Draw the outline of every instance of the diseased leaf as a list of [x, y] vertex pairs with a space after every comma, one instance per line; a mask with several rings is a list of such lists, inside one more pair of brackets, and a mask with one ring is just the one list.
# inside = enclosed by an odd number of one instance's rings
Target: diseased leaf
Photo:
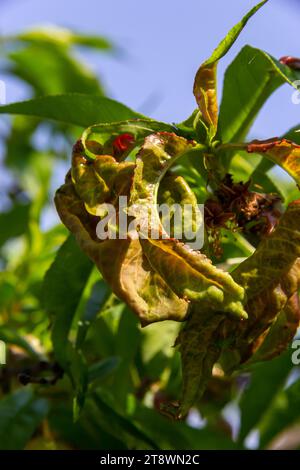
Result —
[[[147, 137], [137, 157], [136, 167], [132, 185], [129, 214], [135, 216], [139, 230], [144, 232], [140, 242], [151, 266], [178, 296], [195, 302], [206, 301], [214, 303], [216, 308], [221, 305], [224, 310], [241, 317], [245, 316], [241, 302], [243, 298], [243, 290], [233, 283], [230, 275], [214, 267], [205, 255], [191, 250], [177, 240], [160, 240], [152, 239], [151, 230], [153, 226], [148, 227], [148, 211], [156, 207], [158, 186], [165, 173], [175, 161], [192, 147], [194, 142], [189, 142], [184, 139], [173, 134], [161, 133]], [[154, 216], [150, 223], [154, 225], [159, 234], [166, 233], [163, 228], [158, 214], [154, 212]], [[147, 228], [143, 228], [146, 220]]]
[[236, 40], [248, 21], [268, 0], [264, 0], [248, 12], [240, 22], [236, 24], [218, 46], [208, 60], [201, 65], [196, 75], [194, 85], [194, 94], [200, 110], [203, 115], [204, 122], [212, 129], [212, 138], [216, 132], [218, 121], [218, 114], [216, 73], [218, 61], [226, 54]]
[[300, 317], [299, 296], [298, 292], [300, 287], [300, 259], [299, 257], [288, 273], [284, 275], [280, 282], [280, 286], [278, 286], [274, 289], [273, 294], [277, 299], [276, 305], [268, 304], [268, 299], [265, 294], [266, 304], [266, 310], [272, 314], [264, 315], [264, 321], [267, 326], [268, 317], [270, 320], [270, 327], [264, 330], [260, 337], [256, 340], [256, 344], [254, 350], [255, 354], [251, 357], [251, 363], [259, 361], [268, 360], [283, 352], [292, 340], [296, 333], [300, 323]]
[[277, 283], [283, 275], [287, 273], [300, 255], [300, 235], [299, 231], [300, 219], [300, 199], [290, 204], [273, 233], [262, 240], [254, 254], [245, 260], [232, 274], [235, 281], [244, 286], [246, 290], [248, 298], [252, 298]]
[[[113, 155], [123, 160], [133, 148], [141, 144], [145, 137], [157, 131], [162, 131], [171, 132], [175, 130], [174, 126], [153, 120], [147, 119], [136, 119], [106, 124], [95, 125], [86, 129], [82, 136], [82, 146], [83, 144], [85, 154], [89, 157], [94, 159], [97, 154], [106, 154]], [[119, 155], [115, 144], [119, 136], [127, 136], [127, 145], [125, 141], [119, 151]], [[132, 138], [131, 142], [129, 139], [130, 135]], [[120, 156], [120, 150], [124, 150], [123, 151]]]
[[[239, 319], [248, 317], [243, 307], [244, 289], [234, 282], [230, 274], [217, 269], [205, 255], [192, 250], [177, 239], [170, 239], [161, 222], [156, 206], [160, 182], [175, 161], [195, 147], [195, 143], [169, 132], [161, 132], [147, 136], [137, 155], [135, 164], [118, 162], [113, 156], [99, 154], [90, 162], [83, 156], [84, 150], [80, 142], [75, 145], [73, 155], [72, 177], [67, 176], [66, 183], [56, 194], [56, 206], [62, 221], [76, 237], [77, 241], [83, 250], [95, 263], [115, 294], [125, 301], [139, 317], [143, 326], [153, 322], [168, 319], [180, 321], [186, 319], [190, 303], [195, 305], [192, 315], [180, 337], [180, 347], [183, 355], [184, 375], [184, 389], [182, 397], [182, 408], [178, 411], [177, 416], [185, 415], [192, 403], [203, 392], [213, 366], [220, 352], [220, 348], [211, 346], [217, 328], [226, 313]], [[130, 238], [117, 240], [109, 239], [101, 240], [97, 238], [96, 229], [101, 204], [105, 202], [117, 203], [120, 193], [130, 196], [128, 214], [134, 217], [139, 236], [136, 240]], [[174, 195], [174, 187], [178, 192], [176, 198], [179, 203], [190, 202], [195, 209], [197, 201], [184, 181], [179, 181], [175, 188], [171, 177], [166, 177], [164, 193], [170, 188], [171, 200]], [[93, 149], [99, 148], [98, 152], [105, 151], [114, 153], [114, 148], [107, 146], [106, 136], [102, 137], [104, 141], [86, 140], [86, 146], [93, 142]], [[120, 188], [118, 184], [118, 174], [125, 166], [129, 170]], [[163, 232], [167, 235], [167, 239], [155, 239], [151, 232], [155, 227], [160, 237]], [[148, 212], [154, 208], [153, 218], [148, 226]], [[121, 123], [121, 131], [126, 130]], [[113, 263], [111, 256], [112, 251], [114, 255]]]
[[[230, 325], [227, 320], [227, 337], [232, 339], [227, 356], [223, 353], [223, 367], [230, 370], [245, 362], [249, 363], [260, 360], [268, 356], [272, 357], [286, 348], [297, 327], [299, 320], [299, 315], [296, 296], [299, 288], [299, 267], [300, 245], [299, 223], [300, 211], [299, 201], [294, 201], [281, 218], [275, 230], [261, 241], [254, 253], [237, 267], [232, 273], [233, 279], [245, 288], [248, 301], [245, 308], [248, 314], [248, 321], [238, 325]], [[291, 328], [288, 332], [284, 329], [289, 325], [282, 325], [282, 317], [288, 319]], [[280, 333], [280, 341], [277, 340]]]
[[[153, 271], [143, 255], [139, 240], [116, 240], [110, 239], [102, 241], [96, 236], [96, 226], [99, 219], [86, 212], [84, 204], [75, 192], [72, 182], [68, 181], [56, 194], [56, 207], [63, 222], [75, 236], [78, 243], [83, 250], [95, 263], [105, 279], [112, 288], [113, 292], [128, 303], [132, 310], [137, 313], [144, 325], [167, 318], [180, 320], [186, 316], [187, 304], [183, 299], [179, 299], [159, 276]], [[113, 261], [110, 253], [114, 253]]]
[[265, 141], [253, 141], [247, 145], [247, 149], [248, 153], [257, 153], [262, 155], [268, 158], [275, 163], [283, 168], [295, 180], [297, 184], [300, 184], [300, 146], [292, 142], [285, 139], [272, 139]]
[[179, 335], [178, 342], [180, 345], [180, 349], [182, 360], [183, 385], [181, 397], [180, 407], [177, 412], [177, 418], [181, 418], [187, 415], [188, 411], [196, 401], [200, 399], [204, 392], [208, 381], [211, 377], [213, 367], [219, 357], [221, 350], [219, 345], [217, 332], [220, 324], [224, 318], [224, 316], [214, 311], [214, 315], [211, 311], [203, 312], [200, 305], [194, 307], [192, 312], [184, 328]]

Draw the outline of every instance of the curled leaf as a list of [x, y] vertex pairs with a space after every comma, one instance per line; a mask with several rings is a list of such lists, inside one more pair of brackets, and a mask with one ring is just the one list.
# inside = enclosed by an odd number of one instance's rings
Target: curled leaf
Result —
[[[133, 148], [141, 144], [145, 137], [157, 131], [173, 132], [176, 129], [171, 125], [149, 119], [133, 119], [124, 121], [110, 123], [93, 125], [85, 130], [81, 139], [85, 154], [89, 158], [94, 159], [96, 155], [103, 154], [111, 155], [119, 160], [125, 158]], [[91, 142], [94, 144], [91, 147]]]
[[[171, 204], [175, 202], [181, 207], [188, 203], [193, 209], [192, 227], [197, 229], [197, 224], [204, 222], [196, 217], [198, 209], [197, 201], [185, 180], [171, 173], [166, 174], [177, 159], [194, 149], [196, 144], [172, 133], [164, 132], [147, 135], [137, 155], [135, 163], [120, 161], [113, 152], [117, 141], [118, 149], [127, 152], [127, 144], [131, 141], [120, 124], [121, 138], [115, 135], [112, 140], [100, 132], [101, 139], [95, 140], [94, 134], [89, 134], [84, 147], [80, 141], [74, 146], [71, 172], [67, 175], [65, 184], [57, 191], [55, 201], [58, 212], [63, 222], [75, 236], [82, 250], [92, 259], [115, 294], [125, 301], [140, 318], [142, 326], [158, 321], [169, 319], [180, 321], [189, 319], [178, 340], [183, 360], [184, 385], [179, 415], [184, 416], [192, 404], [202, 393], [221, 348], [217, 344], [219, 323], [227, 316], [242, 319], [248, 318], [243, 306], [245, 300], [244, 289], [235, 282], [230, 274], [215, 267], [207, 257], [198, 251], [194, 251], [179, 239], [171, 238], [164, 226], [156, 205], [159, 198]], [[121, 194], [129, 198], [128, 214], [136, 222], [137, 238], [133, 236], [128, 224], [125, 238], [119, 239], [108, 238], [100, 239], [97, 235], [97, 226], [103, 217], [101, 210], [103, 203], [110, 203], [117, 209]], [[119, 233], [120, 217], [114, 221], [115, 233]], [[86, 154], [87, 147], [94, 152], [94, 158], [90, 159]], [[151, 236], [154, 227], [159, 236]], [[148, 215], [151, 210], [154, 216], [149, 221]]]
[[288, 140], [284, 139], [272, 139], [265, 141], [260, 141], [256, 140], [252, 142], [247, 145], [247, 149], [248, 153], [257, 153], [262, 155], [268, 158], [275, 163], [282, 167], [295, 180], [297, 184], [300, 184], [300, 146]]
[[[300, 200], [291, 203], [273, 233], [263, 239], [252, 256], [239, 265], [232, 274], [233, 279], [245, 288], [248, 299], [245, 308], [248, 314], [248, 319], [247, 323], [235, 325], [226, 320], [227, 338], [232, 338], [229, 356], [236, 358], [228, 361], [228, 357], [223, 361], [223, 365], [229, 364], [229, 369], [247, 361], [252, 362], [266, 358], [270, 358], [285, 349], [295, 333], [299, 323], [298, 291], [300, 284], [299, 258], [300, 254]], [[225, 358], [223, 350], [223, 359]]]
[[193, 89], [196, 100], [203, 117], [204, 122], [212, 129], [212, 138], [217, 130], [218, 116], [217, 91], [217, 81], [216, 77], [218, 61], [225, 55], [234, 43], [250, 18], [268, 1], [264, 0], [249, 11], [240, 22], [235, 25], [217, 47], [210, 58], [202, 64], [197, 72], [194, 83], [194, 89]]
[[289, 271], [297, 259], [300, 255], [300, 234], [299, 230], [300, 222], [300, 199], [290, 204], [281, 219], [275, 230], [268, 236], [263, 239], [256, 250], [253, 255], [243, 262], [239, 266], [232, 274], [235, 281], [245, 287], [249, 299], [257, 295], [280, 280], [283, 275]]

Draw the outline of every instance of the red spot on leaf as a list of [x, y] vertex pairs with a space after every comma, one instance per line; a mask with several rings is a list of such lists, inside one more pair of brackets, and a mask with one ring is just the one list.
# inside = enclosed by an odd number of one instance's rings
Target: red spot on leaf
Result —
[[135, 141], [135, 140], [134, 136], [128, 133], [124, 133], [115, 138], [112, 143], [115, 156], [119, 156], [121, 155], [125, 152], [132, 146]]
[[248, 144], [247, 149], [248, 153], [262, 153], [266, 152], [270, 150], [275, 146], [279, 144], [282, 140], [281, 140], [277, 138], [267, 140], [263, 141], [255, 140]]

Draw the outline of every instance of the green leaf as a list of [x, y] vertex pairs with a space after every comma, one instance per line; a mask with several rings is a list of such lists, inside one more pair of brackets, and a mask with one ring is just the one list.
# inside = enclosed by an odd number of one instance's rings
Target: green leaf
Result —
[[112, 46], [110, 42], [106, 38], [99, 36], [88, 35], [64, 28], [53, 25], [48, 26], [44, 26], [27, 31], [26, 31], [15, 36], [10, 36], [6, 38], [6, 41], [20, 41], [39, 44], [44, 43], [53, 43], [59, 45], [60, 47], [76, 45], [86, 46], [88, 47], [106, 50], [111, 50]]
[[116, 356], [117, 357], [111, 357], [104, 359], [99, 362], [93, 364], [89, 367], [88, 372], [88, 379], [89, 383], [93, 382], [96, 380], [103, 380], [109, 375], [117, 369], [120, 363], [120, 357]]
[[10, 61], [12, 62], [11, 71], [12, 74], [22, 79], [32, 86], [36, 95], [55, 95], [61, 93], [71, 93], [75, 92], [99, 95], [103, 94], [99, 81], [90, 69], [76, 59], [65, 49], [51, 43], [37, 43], [21, 49], [14, 51], [9, 54]]
[[253, 428], [257, 426], [271, 404], [273, 399], [282, 387], [293, 365], [291, 359], [291, 351], [287, 351], [279, 357], [265, 363], [256, 365], [253, 371], [250, 384], [246, 389], [242, 395], [240, 403], [241, 417], [241, 425], [239, 437], [240, 442], [243, 442], [246, 437]]
[[147, 448], [158, 450], [159, 448], [157, 444], [149, 437], [147, 432], [142, 430], [130, 419], [122, 415], [113, 408], [108, 401], [102, 392], [99, 390], [93, 393], [92, 397], [97, 408], [99, 414], [100, 422], [103, 425], [104, 429], [106, 428], [111, 432], [118, 437], [124, 433], [130, 436], [130, 438], [147, 445]]
[[9, 211], [0, 213], [0, 224], [1, 228], [0, 235], [0, 247], [9, 239], [23, 235], [27, 231], [29, 222], [29, 216], [31, 204], [22, 204], [16, 203]]
[[116, 356], [120, 357], [120, 362], [113, 379], [113, 394], [121, 409], [126, 407], [127, 394], [131, 392], [134, 393], [136, 384], [134, 382], [132, 378], [132, 370], [135, 359], [141, 340], [141, 333], [137, 318], [133, 315], [129, 308], [125, 307], [123, 311], [118, 325], [118, 329], [115, 336], [115, 352]]
[[65, 442], [72, 445], [74, 448], [82, 450], [100, 450], [115, 449], [117, 450], [126, 449], [125, 444], [120, 439], [120, 435], [118, 438], [114, 438], [111, 433], [105, 432], [98, 422], [95, 422], [94, 415], [93, 413], [87, 413], [86, 410], [81, 414], [80, 421], [74, 422], [71, 408], [63, 401], [56, 401], [52, 404], [48, 419], [51, 430]]
[[224, 142], [238, 142], [244, 140], [248, 132], [253, 121], [265, 102], [276, 89], [283, 84], [287, 83], [297, 88], [293, 82], [300, 79], [300, 72], [282, 64], [267, 53], [250, 46], [245, 46], [234, 60], [225, 73], [224, 86], [219, 118], [218, 137]]
[[35, 398], [31, 389], [20, 389], [2, 399], [0, 402], [0, 450], [22, 450], [31, 437], [38, 426], [48, 413], [48, 404], [46, 400], [41, 398], [39, 399]]
[[80, 249], [75, 241], [73, 236], [69, 236], [59, 250], [53, 263], [45, 276], [42, 289], [43, 302], [47, 313], [52, 317], [54, 322], [52, 333], [52, 338], [54, 350], [57, 359], [62, 366], [68, 370], [69, 365], [68, 350], [68, 337], [75, 313], [85, 286], [92, 269], [92, 263]]
[[218, 61], [226, 54], [237, 39], [250, 18], [269, 0], [264, 0], [248, 12], [241, 21], [234, 26], [227, 35], [220, 43], [213, 53], [210, 58], [201, 65], [196, 75], [194, 85], [194, 94], [205, 123], [211, 128], [212, 138], [216, 132], [218, 121], [217, 86], [217, 69]]
[[104, 280], [100, 280], [93, 285], [90, 297], [87, 302], [83, 314], [80, 319], [78, 323], [78, 328], [76, 340], [76, 348], [78, 349], [82, 346], [86, 336], [88, 330], [92, 323], [95, 319], [98, 314], [111, 294], [111, 289]]
[[282, 139], [285, 139], [293, 142], [296, 144], [300, 145], [300, 125], [296, 125], [298, 126], [295, 126], [282, 136]]
[[73, 405], [73, 418], [75, 422], [79, 419], [80, 415], [85, 403], [87, 390], [88, 390], [88, 367], [85, 358], [80, 350], [76, 350], [69, 342], [66, 352], [70, 364], [69, 365], [68, 371], [72, 384], [74, 392]]
[[218, 429], [213, 429], [208, 425], [202, 429], [193, 428], [183, 421], [173, 421], [165, 417], [156, 410], [149, 408], [137, 401], [133, 416], [135, 421], [155, 442], [159, 442], [161, 448], [165, 450], [222, 450], [237, 449], [237, 444], [228, 436], [223, 432]]
[[264, 415], [259, 426], [260, 436], [260, 447], [263, 448], [278, 434], [284, 429], [291, 425], [299, 420], [300, 398], [300, 380], [298, 380], [286, 389], [279, 392]]
[[104, 123], [144, 117], [133, 111], [124, 105], [113, 100], [96, 95], [88, 95], [76, 93], [69, 93], [71, 94], [58, 95], [41, 97], [26, 101], [0, 106], [0, 114], [8, 114], [34, 116], [43, 119], [52, 120], [80, 126], [85, 128], [93, 124], [104, 122]]

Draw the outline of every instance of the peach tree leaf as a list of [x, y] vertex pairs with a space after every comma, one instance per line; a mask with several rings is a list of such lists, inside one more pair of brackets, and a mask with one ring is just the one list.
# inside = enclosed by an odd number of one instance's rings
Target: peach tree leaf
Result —
[[[123, 134], [132, 136], [132, 143], [127, 150], [131, 150], [143, 141], [145, 137], [154, 132], [160, 131], [173, 132], [175, 131], [175, 127], [169, 124], [149, 119], [133, 119], [124, 121], [109, 123], [97, 124], [90, 127], [85, 130], [82, 136], [82, 142], [84, 149], [85, 155], [93, 159], [94, 159], [97, 154], [97, 146], [105, 154], [113, 152], [113, 148], [112, 143], [117, 137]], [[90, 149], [88, 144], [89, 140], [98, 144], [94, 149]], [[124, 159], [126, 153], [122, 155]]]
[[[300, 322], [299, 290], [300, 284], [300, 258], [298, 258], [288, 273], [284, 275], [280, 282], [280, 289], [285, 297], [282, 308], [275, 309], [272, 313], [274, 320], [267, 329], [268, 330], [263, 331], [261, 337], [258, 338], [257, 342], [259, 346], [253, 357], [251, 359], [251, 363], [271, 359], [284, 351], [292, 340], [296, 333]], [[274, 290], [275, 295], [278, 294], [278, 288]]]
[[280, 166], [295, 180], [297, 184], [300, 184], [300, 146], [292, 142], [285, 139], [273, 139], [266, 141], [253, 141], [247, 145], [247, 149], [248, 153], [257, 153], [262, 155], [269, 159], [276, 164]]
[[299, 230], [300, 222], [300, 199], [290, 204], [281, 219], [275, 230], [268, 236], [263, 239], [254, 253], [236, 268], [232, 274], [233, 279], [245, 288], [248, 298], [254, 297], [259, 294], [265, 289], [279, 281], [284, 274], [289, 271], [299, 256], [300, 258], [300, 234]]
[[[297, 296], [299, 282], [300, 232], [299, 234], [300, 204], [298, 200], [289, 205], [272, 234], [263, 239], [254, 253], [237, 268], [232, 272], [233, 279], [245, 288], [248, 301], [245, 308], [248, 314], [248, 322], [238, 329], [234, 327], [231, 332], [234, 336], [235, 349], [238, 353], [237, 361], [250, 363], [257, 360], [261, 357], [274, 356], [275, 352], [279, 353], [287, 346], [289, 341], [294, 334], [299, 321], [299, 313], [297, 305], [298, 300]], [[281, 334], [281, 340], [277, 341]]]
[[225, 73], [223, 93], [220, 109], [218, 128], [218, 138], [224, 142], [239, 142], [245, 139], [253, 121], [264, 104], [274, 91], [276, 91], [282, 84], [286, 83], [296, 88], [295, 81], [300, 79], [300, 72], [291, 68], [277, 60], [267, 53], [246, 44], [230, 65]]
[[[148, 136], [137, 156], [132, 186], [129, 213], [136, 218], [137, 225], [142, 233], [140, 240], [143, 251], [152, 267], [166, 282], [173, 291], [180, 297], [196, 302], [212, 302], [216, 307], [239, 317], [246, 317], [242, 304], [244, 294], [243, 289], [234, 282], [229, 274], [217, 269], [206, 256], [197, 251], [193, 251], [177, 239], [171, 240], [161, 224], [158, 214], [155, 210], [160, 182], [167, 171], [177, 159], [195, 147], [195, 143], [170, 133], [159, 133]], [[153, 239], [151, 235], [152, 223], [158, 226], [158, 239]], [[148, 221], [149, 210], [154, 216]], [[145, 219], [147, 223], [145, 229], [143, 225]]]
[[125, 301], [139, 317], [143, 325], [166, 319], [183, 320], [187, 314], [188, 304], [184, 299], [180, 299], [166, 284], [162, 278], [152, 270], [144, 256], [138, 240], [99, 240], [96, 235], [97, 218], [86, 211], [84, 204], [75, 192], [73, 183], [70, 180], [58, 190], [55, 199], [57, 210], [63, 222], [70, 231], [75, 235], [77, 242], [83, 251], [92, 259], [115, 294]]
[[202, 64], [197, 72], [194, 83], [194, 94], [205, 123], [212, 129], [213, 137], [216, 131], [218, 121], [217, 86], [217, 79], [216, 75], [218, 62], [229, 50], [236, 40], [249, 20], [268, 0], [264, 0], [249, 11], [240, 22], [235, 25], [217, 47], [210, 58]]

